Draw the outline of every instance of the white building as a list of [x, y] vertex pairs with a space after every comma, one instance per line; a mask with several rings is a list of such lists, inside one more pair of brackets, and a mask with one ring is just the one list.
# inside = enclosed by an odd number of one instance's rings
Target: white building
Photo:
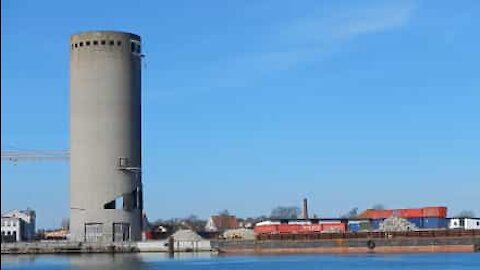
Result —
[[1, 219], [1, 232], [2, 242], [21, 241], [30, 241], [34, 239], [35, 233], [35, 222], [36, 216], [34, 211], [30, 209], [25, 210], [13, 210], [6, 213], [2, 214]]
[[465, 229], [469, 230], [474, 229], [480, 229], [480, 218], [451, 218], [449, 222], [449, 228], [452, 229]]

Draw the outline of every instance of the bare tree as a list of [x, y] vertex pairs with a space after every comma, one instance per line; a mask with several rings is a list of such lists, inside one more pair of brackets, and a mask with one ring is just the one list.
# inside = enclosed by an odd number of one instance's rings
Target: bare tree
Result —
[[300, 208], [299, 207], [291, 206], [287, 207], [283, 206], [281, 206], [274, 208], [271, 212], [271, 218], [280, 219], [295, 219], [299, 217], [301, 212]]
[[228, 210], [226, 209], [225, 209], [219, 212], [220, 217], [221, 216], [229, 216], [230, 214]]
[[350, 210], [349, 211], [349, 212], [341, 216], [343, 218], [353, 218], [357, 217], [358, 213], [358, 207], [355, 207]]
[[385, 208], [386, 207], [382, 204], [376, 204], [372, 206], [372, 209], [377, 210], [384, 210]]
[[461, 218], [471, 218], [475, 217], [475, 213], [473, 211], [469, 210], [465, 210], [461, 211], [457, 216], [456, 214], [456, 217]]
[[197, 216], [193, 214], [190, 215], [185, 218], [186, 221], [190, 221], [193, 222], [198, 220], [198, 216]]
[[197, 231], [202, 231], [205, 226], [207, 222], [206, 220], [202, 220], [198, 218], [198, 216], [192, 214], [185, 218], [184, 223], [185, 226], [192, 230]]
[[61, 229], [65, 230], [69, 230], [70, 222], [69, 218], [63, 218], [61, 222]]

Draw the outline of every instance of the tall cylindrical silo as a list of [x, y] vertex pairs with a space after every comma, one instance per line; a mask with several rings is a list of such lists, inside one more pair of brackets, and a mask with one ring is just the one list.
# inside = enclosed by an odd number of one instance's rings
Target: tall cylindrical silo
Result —
[[97, 32], [85, 32], [73, 35], [70, 40], [70, 147], [71, 151], [70, 170], [70, 231], [72, 240], [81, 241], [119, 241], [140, 240], [142, 227], [142, 210], [143, 206], [141, 176], [141, 53], [140, 48], [141, 40], [138, 35], [123, 32], [99, 31]]

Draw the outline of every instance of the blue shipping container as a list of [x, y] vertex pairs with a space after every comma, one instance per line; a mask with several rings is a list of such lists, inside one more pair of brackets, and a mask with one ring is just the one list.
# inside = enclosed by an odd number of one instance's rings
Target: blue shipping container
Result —
[[427, 217], [423, 218], [423, 228], [433, 229], [440, 228], [446, 228], [447, 226], [447, 221], [445, 218], [435, 217]]
[[381, 223], [383, 223], [384, 219], [373, 219], [371, 222], [371, 226], [373, 230], [378, 230], [380, 226]]
[[358, 232], [360, 229], [360, 223], [349, 223], [348, 226], [348, 230], [351, 232]]
[[424, 223], [423, 218], [419, 217], [421, 218], [408, 218], [407, 220], [411, 223], [412, 223], [418, 228], [424, 228], [424, 224], [422, 223]]

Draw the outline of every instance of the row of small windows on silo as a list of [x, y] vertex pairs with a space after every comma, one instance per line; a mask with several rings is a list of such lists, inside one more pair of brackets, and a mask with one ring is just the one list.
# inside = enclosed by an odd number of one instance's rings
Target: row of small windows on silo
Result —
[[[106, 40], [97, 41], [99, 40], [93, 40], [95, 41], [90, 41], [80, 42], [72, 44], [72, 49], [75, 48], [86, 46], [95, 45], [93, 46], [100, 45], [104, 45], [108, 44]], [[110, 46], [114, 46], [116, 41], [110, 40], [108, 43]], [[121, 41], [117, 41], [117, 46], [121, 46], [122, 44], [122, 42]]]
[[[75, 48], [86, 46], [94, 45], [95, 46], [100, 44], [101, 45], [106, 45], [108, 41], [104, 40], [99, 41], [95, 40], [93, 41], [88, 41], [76, 43], [72, 44], [72, 49]], [[131, 51], [134, 52], [140, 53], [141, 51], [141, 47], [133, 42], [131, 44]], [[110, 46], [114, 46], [116, 41], [110, 40], [108, 43]], [[117, 41], [117, 46], [121, 46], [122, 44], [122, 42], [121, 41]]]

